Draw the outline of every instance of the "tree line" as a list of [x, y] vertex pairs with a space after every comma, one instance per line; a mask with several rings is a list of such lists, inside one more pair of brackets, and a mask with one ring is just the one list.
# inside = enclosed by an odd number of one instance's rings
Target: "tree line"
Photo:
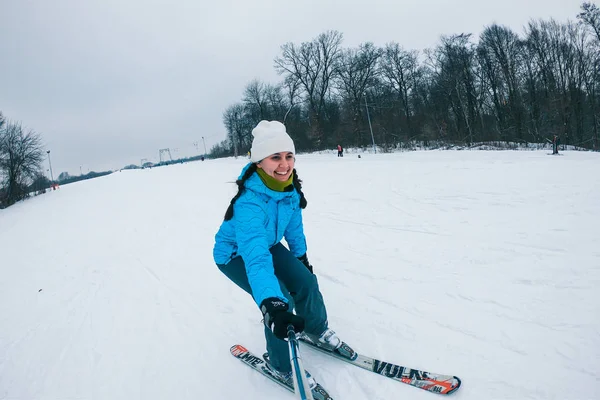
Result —
[[44, 151], [40, 135], [34, 131], [23, 128], [21, 124], [8, 121], [0, 111], [0, 208], [4, 208], [27, 197], [31, 191], [43, 190], [49, 186], [49, 180], [45, 177], [41, 166], [44, 159]]
[[35, 131], [26, 129], [21, 124], [8, 121], [0, 110], [0, 210], [28, 197], [33, 193], [43, 193], [54, 184], [58, 183], [62, 185], [112, 174], [112, 171], [97, 172], [93, 171], [77, 176], [71, 176], [66, 172], [62, 172], [55, 181], [51, 181], [44, 173], [42, 165], [45, 159], [46, 150], [44, 148], [41, 135]]
[[600, 9], [592, 3], [583, 3], [575, 21], [531, 20], [520, 35], [508, 27], [496, 24], [486, 27], [477, 39], [467, 33], [443, 36], [434, 48], [421, 51], [405, 49], [394, 41], [380, 48], [368, 42], [353, 48], [343, 48], [343, 34], [337, 31], [326, 31], [309, 42], [283, 44], [273, 66], [283, 80], [275, 84], [254, 80], [247, 84], [240, 101], [229, 106], [222, 115], [228, 138], [212, 148], [211, 156], [243, 155], [251, 148], [251, 129], [262, 119], [283, 121], [296, 142], [297, 151], [307, 151], [333, 148], [337, 145], [364, 147], [374, 143], [384, 148], [432, 143], [470, 144], [488, 141], [527, 143], [543, 143], [558, 135], [564, 144], [599, 150], [600, 108]]

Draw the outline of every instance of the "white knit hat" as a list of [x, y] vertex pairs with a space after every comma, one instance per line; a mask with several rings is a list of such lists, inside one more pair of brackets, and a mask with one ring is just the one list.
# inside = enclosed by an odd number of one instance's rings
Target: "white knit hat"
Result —
[[252, 131], [253, 139], [251, 151], [251, 162], [258, 162], [273, 154], [281, 152], [290, 152], [295, 153], [295, 148], [294, 143], [290, 136], [287, 133], [285, 127], [281, 122], [275, 121], [271, 121], [261, 120]]

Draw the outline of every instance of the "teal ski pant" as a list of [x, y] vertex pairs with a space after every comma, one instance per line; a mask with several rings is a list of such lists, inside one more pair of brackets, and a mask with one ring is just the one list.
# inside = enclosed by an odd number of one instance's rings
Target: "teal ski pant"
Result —
[[[326, 330], [328, 326], [326, 310], [321, 292], [318, 285], [317, 277], [308, 270], [303, 263], [296, 258], [286, 247], [279, 243], [270, 249], [272, 255], [275, 274], [279, 281], [282, 292], [288, 299], [289, 310], [295, 309], [297, 315], [302, 316], [305, 320], [305, 332], [318, 336]], [[266, 345], [271, 366], [277, 370], [284, 373], [291, 371], [290, 359], [287, 341], [276, 338], [271, 330], [265, 327]], [[249, 284], [243, 259], [239, 256], [224, 265], [218, 265], [219, 269], [232, 281], [243, 290], [252, 295], [251, 288]]]

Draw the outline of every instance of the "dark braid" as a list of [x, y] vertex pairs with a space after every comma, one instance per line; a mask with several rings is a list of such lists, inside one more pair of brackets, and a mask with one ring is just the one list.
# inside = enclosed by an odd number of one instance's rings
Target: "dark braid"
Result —
[[245, 188], [244, 185], [246, 180], [250, 178], [250, 177], [257, 169], [257, 163], [252, 163], [245, 172], [241, 179], [236, 180], [236, 184], [238, 185], [238, 193], [233, 197], [227, 210], [225, 214], [224, 220], [227, 221], [231, 220], [233, 218], [234, 210], [234, 204], [237, 200], [242, 194]]
[[302, 187], [301, 183], [303, 182], [299, 179], [299, 178], [295, 169], [293, 171], [293, 185], [298, 193], [300, 194], [300, 208], [302, 209], [306, 208], [307, 204], [307, 201], [304, 194], [301, 189]]

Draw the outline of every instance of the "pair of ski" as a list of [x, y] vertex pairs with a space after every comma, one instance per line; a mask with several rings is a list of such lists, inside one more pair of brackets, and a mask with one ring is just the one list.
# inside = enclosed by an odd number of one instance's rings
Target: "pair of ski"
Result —
[[[448, 395], [458, 390], [462, 382], [457, 376], [443, 375], [405, 367], [359, 354], [351, 350], [352, 357], [346, 357], [338, 352], [325, 347], [318, 342], [314, 342], [301, 335], [297, 338], [308, 347], [338, 359], [388, 378], [437, 394]], [[294, 393], [294, 388], [273, 375], [265, 365], [265, 360], [255, 355], [241, 345], [233, 345], [230, 350], [232, 355], [258, 372]], [[334, 400], [320, 384], [312, 389], [313, 397], [320, 400]], [[347, 344], [343, 343], [346, 349], [351, 349]]]

